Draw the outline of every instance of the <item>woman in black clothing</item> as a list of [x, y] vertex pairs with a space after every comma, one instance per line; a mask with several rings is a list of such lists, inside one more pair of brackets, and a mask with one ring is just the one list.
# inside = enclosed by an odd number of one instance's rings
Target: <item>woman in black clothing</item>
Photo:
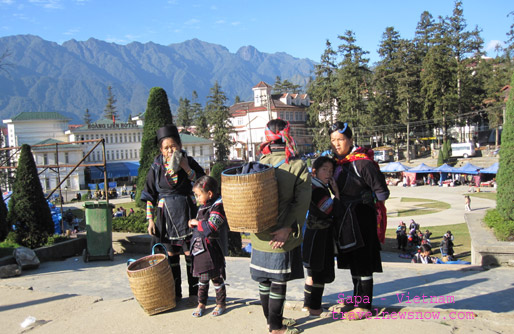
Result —
[[140, 199], [145, 202], [147, 207], [148, 232], [152, 237], [152, 244], [161, 243], [165, 245], [168, 251], [168, 258], [175, 282], [176, 299], [182, 299], [180, 260], [179, 256], [182, 252], [186, 258], [189, 293], [189, 297], [196, 297], [198, 279], [193, 277], [191, 270], [191, 258], [189, 250], [192, 232], [188, 225], [189, 220], [196, 217], [197, 208], [192, 199], [192, 182], [205, 174], [202, 168], [193, 158], [186, 155], [182, 148], [180, 137], [175, 125], [168, 125], [157, 129], [157, 139], [161, 154], [156, 157], [147, 175], [146, 183]]
[[361, 315], [371, 310], [373, 291], [373, 272], [382, 272], [379, 238], [377, 232], [377, 209], [383, 218], [385, 214], [384, 201], [390, 196], [384, 177], [373, 158], [372, 151], [353, 146], [352, 132], [347, 123], [336, 122], [330, 129], [331, 146], [336, 159], [336, 166], [334, 177], [340, 194], [341, 212], [342, 219], [337, 220], [335, 236], [338, 250], [337, 262], [340, 269], [350, 269], [354, 287], [352, 304], [355, 308], [346, 314], [349, 319], [359, 319]]

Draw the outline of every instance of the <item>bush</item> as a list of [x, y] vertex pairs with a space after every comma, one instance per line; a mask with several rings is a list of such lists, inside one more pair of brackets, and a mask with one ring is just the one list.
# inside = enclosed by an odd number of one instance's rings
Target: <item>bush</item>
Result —
[[47, 242], [45, 245], [45, 246], [49, 246], [62, 242], [69, 240], [69, 238], [65, 236], [57, 235], [59, 234], [55, 234], [53, 235], [48, 237]]
[[113, 218], [112, 223], [112, 230], [118, 232], [146, 233], [147, 231], [146, 214], [144, 210], [137, 210], [131, 215], [127, 217], [123, 217]]
[[505, 220], [501, 214], [500, 214], [496, 208], [488, 210], [484, 219], [485, 223], [490, 227], [494, 229], [495, 234], [498, 240], [505, 241], [514, 241], [514, 221], [510, 220]]

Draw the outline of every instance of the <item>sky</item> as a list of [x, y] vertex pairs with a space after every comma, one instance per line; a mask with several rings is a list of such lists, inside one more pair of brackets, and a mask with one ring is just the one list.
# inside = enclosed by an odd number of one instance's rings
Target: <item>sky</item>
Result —
[[[331, 0], [252, 0], [90, 0], [0, 0], [0, 37], [23, 34], [37, 35], [46, 40], [61, 44], [71, 39], [82, 41], [92, 38], [123, 45], [133, 42], [152, 42], [163, 45], [178, 43], [195, 38], [227, 47], [234, 54], [240, 47], [251, 45], [263, 52], [269, 53], [284, 52], [298, 58], [308, 58], [317, 62], [324, 51], [327, 38], [335, 48], [339, 43], [337, 36], [344, 34], [346, 30], [352, 30], [357, 40], [356, 44], [369, 53], [370, 65], [379, 60], [377, 50], [386, 27], [394, 27], [403, 38], [411, 39], [422, 12], [426, 10], [436, 19], [440, 16], [451, 16], [454, 5], [454, 0], [369, 0], [365, 1]], [[484, 41], [484, 49], [488, 56], [495, 56], [494, 46], [508, 39], [506, 34], [514, 20], [514, 14], [507, 16], [514, 8], [513, 0], [463, 0], [464, 17], [470, 31], [477, 26], [482, 30], [481, 35]]]

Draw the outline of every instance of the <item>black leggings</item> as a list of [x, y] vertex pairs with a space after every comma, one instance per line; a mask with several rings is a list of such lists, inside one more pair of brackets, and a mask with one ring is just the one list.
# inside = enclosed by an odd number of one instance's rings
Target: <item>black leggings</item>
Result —
[[283, 320], [283, 310], [285, 301], [287, 286], [287, 282], [279, 282], [268, 280], [259, 283], [259, 293], [263, 311], [268, 323], [270, 331], [275, 330], [280, 330], [283, 326], [282, 322]]
[[[221, 277], [216, 277], [211, 279], [213, 283], [216, 293], [216, 304], [224, 306], [226, 305], [226, 290], [223, 278]], [[199, 288], [198, 289], [198, 302], [205, 305], [207, 304], [209, 285], [209, 280], [204, 281], [200, 280], [198, 284]]]

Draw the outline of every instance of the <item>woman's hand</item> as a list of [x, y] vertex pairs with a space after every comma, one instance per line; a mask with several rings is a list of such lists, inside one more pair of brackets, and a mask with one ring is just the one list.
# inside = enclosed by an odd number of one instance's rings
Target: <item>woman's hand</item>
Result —
[[199, 221], [195, 219], [192, 219], [188, 221], [188, 226], [191, 228], [197, 227], [199, 222]]
[[147, 231], [148, 229], [148, 234], [152, 236], [155, 236], [156, 232], [154, 220], [153, 219], [149, 219], [148, 222], [148, 226]]
[[191, 170], [190, 166], [189, 166], [187, 157], [183, 156], [182, 157], [179, 165], [187, 174]]
[[272, 249], [275, 249], [282, 248], [285, 243], [289, 237], [290, 234], [292, 230], [290, 227], [285, 227], [271, 233], [272, 239], [269, 243], [272, 247]]

